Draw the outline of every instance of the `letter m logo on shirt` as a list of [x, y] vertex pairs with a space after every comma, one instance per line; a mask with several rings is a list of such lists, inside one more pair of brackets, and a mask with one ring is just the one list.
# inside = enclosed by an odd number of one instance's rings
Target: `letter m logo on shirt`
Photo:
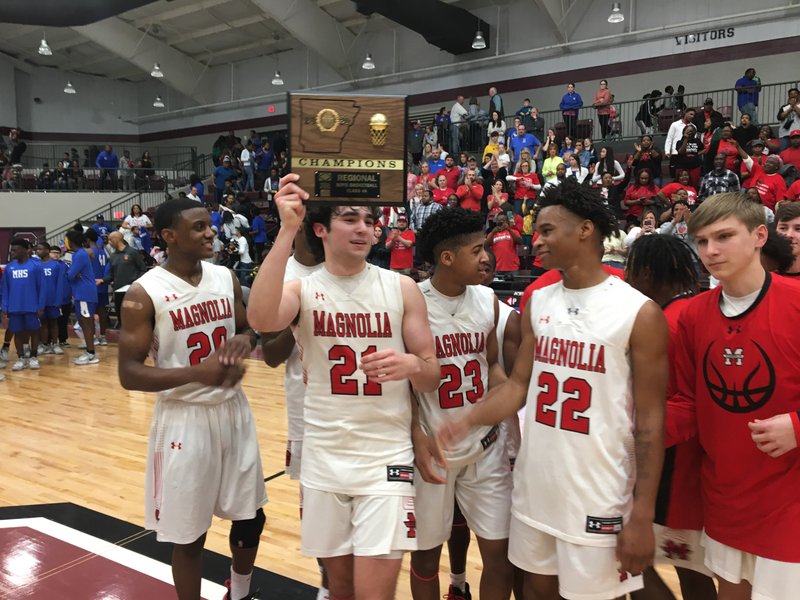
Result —
[[737, 348], [733, 350], [725, 347], [723, 354], [724, 361], [724, 365], [729, 366], [735, 363], [736, 366], [742, 366], [744, 357], [743, 352], [743, 348]]

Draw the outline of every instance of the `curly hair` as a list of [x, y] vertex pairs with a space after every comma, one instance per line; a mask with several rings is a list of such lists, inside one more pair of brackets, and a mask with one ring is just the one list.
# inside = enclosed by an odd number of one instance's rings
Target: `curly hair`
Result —
[[593, 223], [600, 234], [601, 240], [613, 235], [619, 236], [619, 227], [618, 220], [608, 206], [604, 205], [598, 190], [583, 186], [574, 178], [567, 178], [558, 185], [545, 188], [539, 198], [540, 209], [552, 206], [561, 206], [576, 215]]
[[639, 237], [632, 245], [629, 252], [626, 265], [626, 279], [640, 279], [647, 280], [657, 285], [686, 292], [694, 292], [697, 287], [697, 274], [695, 268], [695, 262], [696, 256], [690, 247], [681, 239], [672, 235], [654, 234]]
[[423, 259], [433, 264], [437, 264], [442, 251], [447, 250], [456, 250], [468, 242], [468, 238], [477, 233], [482, 233], [484, 228], [484, 219], [481, 213], [458, 207], [445, 207], [430, 216], [425, 222], [422, 228], [417, 235], [417, 246]]

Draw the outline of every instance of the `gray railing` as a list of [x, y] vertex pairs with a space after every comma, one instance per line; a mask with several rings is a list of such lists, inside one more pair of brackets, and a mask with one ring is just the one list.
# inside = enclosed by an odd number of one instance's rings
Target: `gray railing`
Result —
[[[679, 118], [681, 113], [668, 107], [678, 102], [689, 108], [697, 108], [702, 109], [705, 99], [709, 97], [714, 100], [714, 108], [721, 113], [726, 120], [730, 120], [737, 126], [739, 122], [740, 114], [737, 105], [737, 92], [732, 88], [686, 93], [682, 97], [670, 96], [661, 96], [650, 102], [649, 109], [651, 133], [665, 135], [671, 122]], [[759, 124], [769, 124], [774, 127], [777, 123], [777, 114], [781, 107], [786, 104], [788, 88], [797, 87], [796, 81], [770, 84], [762, 84], [759, 101], [758, 120]], [[645, 99], [615, 100], [613, 104], [617, 112], [610, 139], [636, 138], [644, 134], [636, 120]], [[580, 126], [579, 133], [596, 140], [601, 138], [600, 126], [595, 109], [590, 106], [581, 109], [577, 118]], [[561, 138], [565, 131], [559, 124], [563, 124], [563, 117], [560, 110], [544, 110], [539, 106], [539, 114], [544, 120], [546, 129], [555, 129]], [[435, 114], [428, 110], [415, 112], [412, 108], [410, 115], [411, 121], [419, 119], [424, 126], [433, 122]], [[471, 141], [470, 150], [479, 152], [484, 147], [478, 143], [486, 141], [484, 121], [483, 126], [483, 137], [474, 141], [475, 133], [468, 134], [467, 142]], [[506, 127], [513, 125], [514, 112], [510, 111], [505, 118]], [[594, 91], [587, 90], [583, 95], [585, 103], [591, 101]], [[440, 134], [440, 141], [446, 148], [450, 140], [446, 135], [443, 140]], [[531, 96], [535, 95], [535, 90], [531, 90]]]
[[23, 167], [19, 168], [8, 166], [3, 170], [1, 190], [9, 192], [21, 192], [46, 191], [51, 192], [74, 191], [109, 192], [130, 191], [151, 191], [172, 192], [188, 188], [190, 178], [195, 172], [189, 169], [182, 170], [170, 169], [134, 169], [127, 171], [117, 171], [114, 175], [103, 173], [103, 170], [94, 168], [81, 169], [77, 171], [61, 171], [49, 168], [46, 173], [43, 169]]
[[[22, 157], [22, 166], [40, 168], [45, 163], [52, 167], [58, 162], [65, 160], [65, 153], [69, 155], [70, 160], [77, 160], [79, 165], [83, 168], [91, 168], [84, 165], [95, 166], [95, 159], [97, 155], [104, 147], [104, 142], [100, 141], [95, 143], [54, 143], [25, 141], [27, 148]], [[151, 147], [144, 144], [111, 144], [118, 157], [122, 157], [125, 150], [129, 151], [131, 160], [135, 163], [140, 160], [145, 151], [149, 152], [152, 163], [161, 167], [174, 169], [183, 164], [189, 164], [197, 154], [196, 146], [171, 146]]]
[[166, 193], [162, 191], [140, 191], [127, 194], [111, 202], [100, 204], [90, 212], [77, 217], [71, 221], [47, 233], [47, 240], [49, 244], [63, 245], [64, 234], [78, 221], [88, 225], [94, 222], [96, 215], [101, 213], [107, 216], [107, 221], [115, 227], [119, 226], [126, 216], [130, 215], [133, 205], [138, 204], [142, 207], [143, 211], [147, 212], [161, 204], [166, 198]]

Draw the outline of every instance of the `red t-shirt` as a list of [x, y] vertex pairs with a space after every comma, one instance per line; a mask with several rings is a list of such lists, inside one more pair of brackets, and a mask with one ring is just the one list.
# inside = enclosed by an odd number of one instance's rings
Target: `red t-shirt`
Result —
[[732, 140], [728, 141], [720, 138], [718, 147], [717, 154], [725, 154], [725, 168], [726, 168], [735, 172], [737, 163], [739, 159], [739, 153], [738, 149]]
[[786, 199], [793, 201], [797, 201], [800, 200], [800, 179], [794, 181], [788, 189], [786, 195]]
[[517, 253], [517, 245], [509, 231], [502, 231], [494, 235], [491, 246], [491, 249], [496, 258], [496, 270], [502, 272], [515, 271], [519, 269], [519, 257]]
[[747, 311], [734, 318], [725, 317], [720, 310], [721, 286], [693, 298], [684, 310], [678, 325], [674, 366], [677, 392], [668, 399], [666, 426], [667, 445], [683, 442], [697, 435], [703, 450], [701, 485], [704, 509], [704, 529], [712, 539], [741, 551], [777, 561], [799, 563], [800, 558], [800, 450], [795, 449], [775, 459], [759, 450], [752, 439], [748, 423], [800, 410], [800, 343], [794, 327], [778, 325], [800, 322], [800, 283], [787, 278], [767, 274], [761, 295]]
[[421, 184], [427, 189], [432, 189], [436, 188], [436, 180], [432, 173], [428, 173], [428, 175], [419, 174], [419, 175], [416, 183]]
[[[702, 449], [696, 436], [689, 440], [666, 449], [663, 469], [656, 504], [656, 515], [655, 522], [676, 529], [702, 530], [703, 516], [700, 477], [702, 457]], [[670, 371], [669, 375], [668, 398], [674, 393], [676, 388], [675, 353], [679, 319], [683, 311], [688, 305], [689, 298], [680, 298], [672, 301], [663, 308], [670, 329], [669, 352]]]
[[[524, 312], [525, 307], [533, 292], [540, 289], [548, 286], [563, 280], [563, 276], [562, 272], [556, 269], [552, 269], [545, 272], [528, 286], [525, 289], [519, 303], [521, 313]], [[610, 275], [623, 279], [624, 275], [623, 270], [603, 264], [602, 268]]]
[[535, 199], [538, 193], [535, 189], [527, 188], [525, 184], [526, 180], [529, 184], [540, 185], [540, 181], [537, 174], [533, 173], [524, 174], [518, 173], [514, 175], [517, 178], [514, 199]]
[[438, 203], [442, 205], [446, 205], [447, 199], [451, 194], [455, 193], [453, 189], [447, 188], [443, 190], [438, 188], [434, 188], [431, 193], [433, 201]]
[[[787, 192], [785, 181], [781, 175], [777, 173], [768, 175], [764, 171], [762, 166], [754, 162], [751, 171], [749, 171], [750, 176], [744, 181], [743, 185], [745, 188], [754, 187], [758, 189], [760, 197], [764, 205], [773, 210], [777, 202], [786, 198]], [[746, 173], [746, 167], [743, 167]]]
[[[651, 198], [659, 192], [658, 186], [654, 185], [650, 187], [642, 187], [633, 183], [626, 191], [624, 198], [625, 200], [634, 199], [638, 200]], [[635, 205], [625, 207], [625, 214], [639, 218], [644, 210], [644, 205], [635, 204]]]
[[785, 163], [794, 165], [797, 170], [800, 171], [800, 148], [794, 148], [790, 147], [780, 152], [780, 157], [783, 161]]
[[449, 170], [445, 168], [440, 169], [434, 173], [434, 176], [437, 180], [439, 175], [445, 175], [447, 182], [447, 187], [449, 188], [456, 189], [458, 186], [458, 182], [461, 172], [459, 168], [454, 166], [453, 168]]
[[481, 205], [481, 201], [484, 191], [482, 184], [473, 183], [470, 189], [465, 185], [458, 186], [456, 193], [460, 200], [460, 206], [466, 210], [480, 211]]
[[688, 202], [689, 206], [693, 206], [696, 202], [697, 196], [697, 192], [695, 188], [691, 186], [682, 184], [678, 182], [673, 182], [661, 188], [661, 191], [669, 202], [671, 203], [671, 197], [677, 190], [682, 189], [686, 190], [688, 194]]
[[400, 240], [394, 240], [391, 247], [390, 265], [390, 269], [410, 269], [413, 267], [414, 245], [416, 238], [415, 234], [411, 229], [407, 229], [401, 233], [399, 237], [412, 242], [412, 246], [406, 247]]

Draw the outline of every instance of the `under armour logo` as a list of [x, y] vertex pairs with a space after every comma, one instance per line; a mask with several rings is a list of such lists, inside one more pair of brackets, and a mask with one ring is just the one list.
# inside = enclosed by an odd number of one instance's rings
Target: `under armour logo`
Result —
[[735, 362], [736, 366], [742, 366], [744, 357], [743, 352], [743, 348], [737, 348], [733, 350], [729, 348], [725, 348], [723, 352], [724, 364], [728, 366]]
[[177, 294], [172, 293], [174, 294], [164, 296], [166, 302], [170, 302], [172, 300], [177, 300], [178, 298]]
[[550, 320], [550, 317], [548, 316], [540, 316], [538, 320], [539, 323], [544, 323], [549, 324]]
[[691, 550], [687, 543], [677, 543], [672, 540], [668, 540], [661, 546], [667, 558], [683, 560], [688, 560], [691, 553]]
[[727, 327], [727, 331], [729, 335], [734, 333], [738, 334], [742, 332], [742, 330], [741, 326], [737, 325], [735, 326], [729, 326]]
[[578, 315], [579, 313], [579, 309], [577, 308], [568, 308], [568, 314], [573, 315]]
[[171, 449], [176, 449], [181, 450], [182, 448], [182, 443], [180, 442], [173, 442], [175, 441], [171, 442]]
[[325, 300], [325, 296], [324, 293], [318, 292], [316, 292], [315, 295], [315, 299], [324, 301]]

